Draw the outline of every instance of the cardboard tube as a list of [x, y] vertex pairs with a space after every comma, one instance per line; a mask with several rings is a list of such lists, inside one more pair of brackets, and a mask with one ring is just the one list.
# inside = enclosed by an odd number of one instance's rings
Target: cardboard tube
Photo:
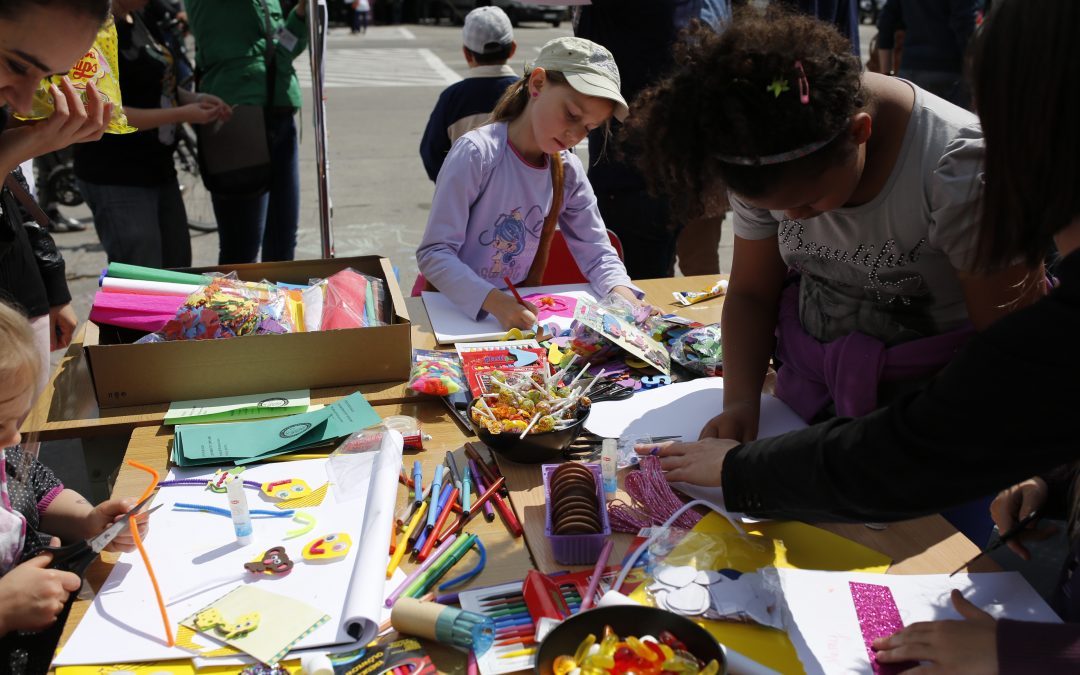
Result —
[[448, 608], [446, 606], [431, 602], [424, 602], [417, 599], [406, 597], [401, 597], [395, 602], [391, 615], [391, 623], [394, 629], [401, 633], [413, 635], [429, 639], [436, 640], [436, 625], [439, 614]]

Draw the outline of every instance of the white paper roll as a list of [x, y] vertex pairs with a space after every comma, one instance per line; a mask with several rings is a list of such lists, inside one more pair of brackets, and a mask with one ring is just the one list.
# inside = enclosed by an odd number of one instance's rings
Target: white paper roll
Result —
[[104, 292], [114, 292], [134, 294], [145, 294], [179, 296], [186, 297], [203, 287], [198, 285], [145, 280], [139, 280], [105, 277], [102, 281], [101, 287]]

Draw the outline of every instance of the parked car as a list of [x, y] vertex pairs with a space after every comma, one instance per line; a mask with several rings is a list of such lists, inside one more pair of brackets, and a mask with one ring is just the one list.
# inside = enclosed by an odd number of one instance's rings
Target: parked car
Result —
[[[514, 0], [493, 0], [485, 4], [497, 6], [503, 9], [511, 20], [511, 24], [516, 27], [522, 22], [529, 21], [550, 23], [554, 27], [559, 27], [563, 21], [568, 19], [570, 9], [565, 5], [538, 5], [521, 2]], [[462, 23], [467, 13], [480, 4], [474, 0], [441, 0], [451, 18], [456, 23]]]

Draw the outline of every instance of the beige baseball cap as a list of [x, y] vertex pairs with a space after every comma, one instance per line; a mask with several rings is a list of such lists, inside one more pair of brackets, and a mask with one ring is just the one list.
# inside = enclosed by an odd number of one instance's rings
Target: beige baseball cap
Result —
[[615, 103], [613, 115], [619, 122], [624, 121], [629, 112], [628, 106], [621, 93], [621, 81], [619, 71], [612, 54], [604, 47], [586, 39], [575, 37], [562, 37], [550, 41], [543, 46], [532, 66], [559, 72], [564, 75], [572, 88], [582, 94], [609, 99]]

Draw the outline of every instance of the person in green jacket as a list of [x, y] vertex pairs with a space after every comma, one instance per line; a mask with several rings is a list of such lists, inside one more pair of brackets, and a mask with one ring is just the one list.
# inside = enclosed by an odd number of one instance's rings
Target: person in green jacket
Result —
[[[199, 91], [215, 95], [231, 105], [252, 105], [267, 108], [267, 125], [272, 173], [268, 190], [258, 195], [231, 195], [211, 193], [219, 234], [219, 264], [251, 263], [257, 261], [260, 251], [262, 261], [292, 260], [294, 256], [299, 218], [299, 187], [298, 140], [295, 115], [301, 104], [301, 95], [293, 61], [307, 47], [306, 2], [300, 1], [286, 17], [278, 0], [186, 0], [189, 24], [196, 42], [196, 71]], [[274, 40], [272, 56], [273, 84], [269, 87], [266, 57], [268, 31]], [[267, 99], [272, 87], [274, 100]]]

